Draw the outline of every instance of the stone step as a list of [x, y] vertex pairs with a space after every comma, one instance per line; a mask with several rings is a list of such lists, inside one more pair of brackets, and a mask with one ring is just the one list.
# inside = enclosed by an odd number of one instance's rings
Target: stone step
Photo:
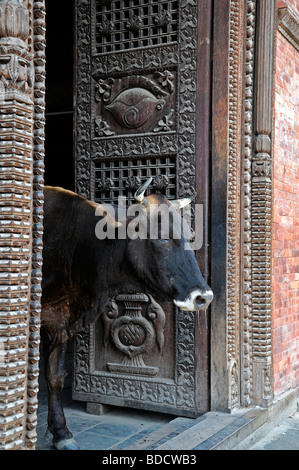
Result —
[[192, 426], [187, 430], [172, 438], [157, 447], [156, 450], [228, 450], [233, 448], [256, 428], [258, 428], [264, 421], [262, 410], [255, 410], [239, 415], [211, 412], [206, 414], [206, 419]]
[[205, 415], [195, 419], [179, 417], [174, 419], [168, 423], [158, 428], [136, 440], [134, 443], [130, 443], [130, 446], [124, 449], [137, 450], [151, 450], [162, 444], [167, 441], [176, 436], [180, 433], [183, 432], [197, 423], [205, 419]]
[[195, 419], [187, 418], [176, 418], [166, 424], [139, 438], [134, 443], [130, 442], [130, 446], [123, 448], [129, 450], [171, 450], [226, 450], [231, 449], [256, 429], [262, 425], [266, 419], [266, 414], [260, 409], [256, 409], [245, 412], [240, 412], [236, 414], [229, 414], [217, 412], [209, 412]]

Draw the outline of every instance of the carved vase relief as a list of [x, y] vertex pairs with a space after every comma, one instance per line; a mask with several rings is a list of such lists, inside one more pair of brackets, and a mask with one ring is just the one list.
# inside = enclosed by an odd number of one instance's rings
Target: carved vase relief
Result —
[[[110, 301], [109, 308], [102, 317], [104, 329], [103, 342], [106, 347], [109, 341], [123, 356], [120, 363], [107, 363], [107, 369], [111, 372], [119, 372], [138, 375], [155, 376], [160, 370], [156, 367], [147, 366], [144, 360], [144, 355], [149, 353], [156, 344], [161, 354], [164, 346], [164, 330], [166, 318], [163, 310], [159, 304], [150, 296], [143, 294], [123, 294]], [[146, 304], [146, 314], [142, 316], [142, 304]]]

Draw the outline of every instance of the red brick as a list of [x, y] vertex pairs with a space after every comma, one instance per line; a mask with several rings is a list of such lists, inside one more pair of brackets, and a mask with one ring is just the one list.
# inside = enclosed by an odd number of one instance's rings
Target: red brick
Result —
[[[299, 387], [299, 353], [298, 349], [299, 335], [299, 161], [298, 156], [299, 124], [299, 55], [293, 46], [278, 32], [277, 36], [276, 73], [276, 78], [274, 100], [274, 135], [273, 210], [273, 354], [274, 390], [277, 395], [291, 388]], [[286, 2], [299, 12], [299, 0], [291, 0]]]

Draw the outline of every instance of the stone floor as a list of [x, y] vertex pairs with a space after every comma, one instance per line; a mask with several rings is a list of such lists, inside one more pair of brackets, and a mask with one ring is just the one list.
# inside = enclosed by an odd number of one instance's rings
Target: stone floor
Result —
[[[295, 413], [292, 417], [288, 417], [277, 426], [269, 430], [267, 435], [256, 442], [242, 447], [242, 442], [250, 442], [251, 436], [266, 421], [265, 410], [260, 409], [240, 410], [232, 414], [209, 412], [195, 419], [175, 416], [147, 411], [112, 407], [108, 413], [99, 416], [87, 413], [85, 403], [73, 401], [71, 395], [71, 377], [69, 376], [66, 383], [63, 395], [64, 408], [68, 426], [81, 450], [104, 450], [113, 451], [144, 450], [148, 451], [205, 450], [221, 450], [238, 449], [241, 445], [242, 450], [299, 450], [299, 413]], [[37, 432], [38, 436], [36, 450], [53, 450], [51, 434], [47, 433], [47, 396], [45, 382], [43, 376], [41, 363], [40, 385]]]
[[[121, 408], [111, 408], [110, 412], [100, 416], [88, 414], [83, 403], [72, 401], [70, 397], [70, 390], [66, 390], [64, 394], [64, 408], [68, 426], [72, 432], [81, 450], [93, 450], [122, 449], [130, 447], [130, 444], [135, 442], [169, 422], [174, 417], [162, 414]], [[51, 433], [47, 433], [47, 405], [45, 396], [40, 396], [40, 403], [38, 411], [38, 421], [37, 432], [38, 436], [36, 450], [53, 450]]]
[[[170, 422], [174, 417], [170, 415], [165, 415], [160, 413], [115, 407], [111, 407], [109, 412], [100, 416], [87, 413], [85, 403], [72, 400], [71, 391], [71, 354], [69, 353], [67, 360], [67, 368], [68, 374], [63, 393], [63, 398], [64, 410], [68, 426], [77, 442], [81, 450], [96, 450], [119, 449], [127, 448], [130, 444], [139, 440]], [[46, 384], [43, 375], [43, 362], [41, 358], [39, 385], [39, 405], [38, 410], [37, 441], [36, 450], [54, 450], [52, 443], [52, 436], [47, 430], [47, 397]]]
[[250, 450], [281, 450], [285, 451], [294, 450], [299, 450], [299, 411], [292, 416], [286, 419], [280, 424], [267, 434], [264, 438], [260, 439], [257, 443], [250, 448]]
[[[170, 450], [210, 449], [232, 434], [238, 427], [242, 426], [251, 419], [236, 415], [221, 413], [207, 413], [195, 419], [175, 416], [147, 411], [114, 407], [107, 413], [99, 416], [86, 413], [86, 404], [72, 400], [70, 379], [67, 379], [63, 395], [64, 409], [68, 426], [81, 450]], [[47, 433], [47, 399], [45, 383], [41, 374], [40, 379], [40, 385], [37, 432], [38, 436], [36, 450], [53, 450], [51, 433]]]
[[[196, 419], [175, 417], [151, 412], [120, 408], [112, 408], [110, 412], [101, 416], [93, 415], [86, 413], [84, 404], [68, 400], [68, 390], [65, 395], [65, 412], [68, 424], [81, 450], [136, 451], [142, 450], [159, 452], [163, 451], [174, 452], [178, 450], [234, 450], [234, 446], [242, 439], [242, 433], [247, 438], [246, 426], [251, 426], [255, 418], [254, 413], [250, 417], [250, 413], [231, 415], [223, 413], [208, 413]], [[299, 412], [286, 419], [253, 445], [249, 445], [241, 450], [299, 450]], [[47, 427], [46, 421], [47, 417], [46, 402], [39, 405], [37, 433], [38, 431], [37, 450], [54, 450], [51, 440], [51, 435], [46, 433]]]

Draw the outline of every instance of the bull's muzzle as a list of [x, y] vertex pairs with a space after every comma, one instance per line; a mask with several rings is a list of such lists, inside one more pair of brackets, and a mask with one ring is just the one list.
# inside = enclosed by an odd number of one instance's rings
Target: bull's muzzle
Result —
[[213, 300], [213, 294], [212, 290], [200, 291], [202, 290], [196, 290], [192, 292], [191, 293], [185, 300], [181, 301], [174, 300], [174, 304], [178, 307], [183, 310], [192, 311], [205, 310]]

